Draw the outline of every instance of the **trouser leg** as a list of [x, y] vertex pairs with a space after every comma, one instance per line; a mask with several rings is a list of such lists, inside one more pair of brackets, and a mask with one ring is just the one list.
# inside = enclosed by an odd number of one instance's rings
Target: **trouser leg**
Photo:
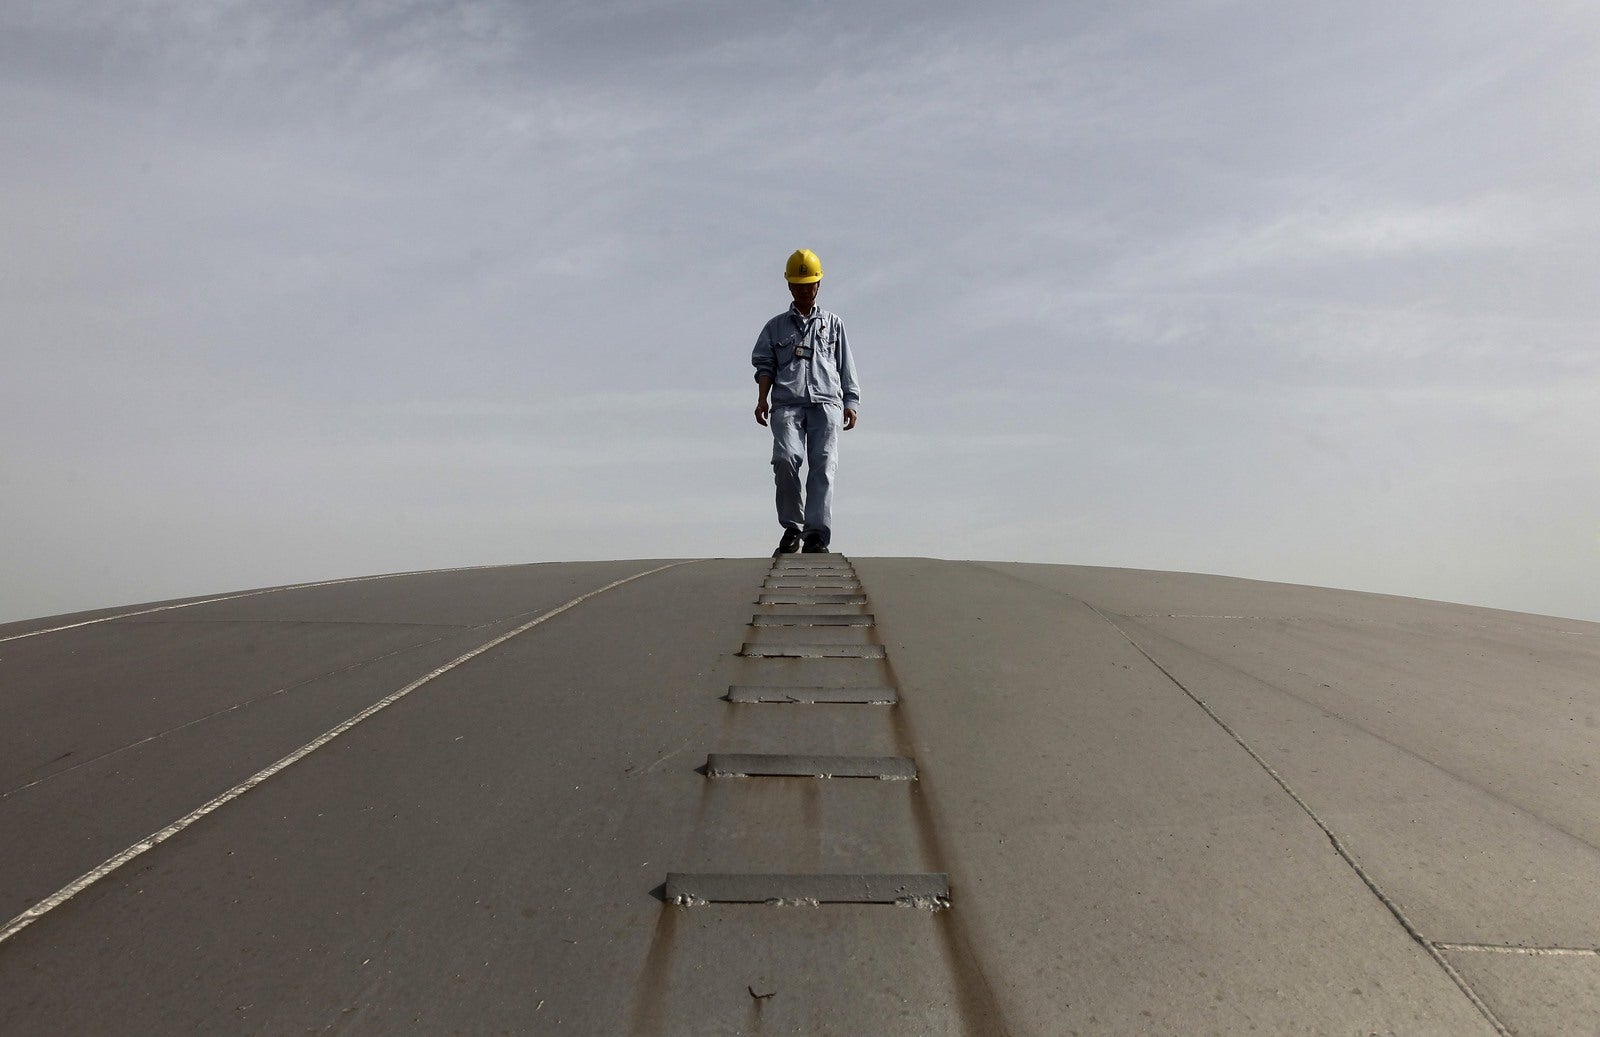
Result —
[[831, 505], [837, 461], [837, 445], [842, 423], [842, 409], [832, 405], [815, 405], [808, 408], [805, 432], [808, 471], [807, 476], [804, 515], [805, 531], [819, 535], [822, 546], [828, 546], [831, 541]]
[[805, 528], [800, 470], [805, 457], [806, 445], [803, 430], [803, 407], [775, 407], [770, 412], [769, 423], [774, 439], [772, 461], [775, 481], [777, 518], [782, 527], [800, 532]]

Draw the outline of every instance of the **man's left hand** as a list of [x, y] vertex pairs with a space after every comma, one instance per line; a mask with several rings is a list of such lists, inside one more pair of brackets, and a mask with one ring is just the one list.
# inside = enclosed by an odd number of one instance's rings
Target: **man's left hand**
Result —
[[843, 413], [843, 429], [847, 431], [852, 429], [856, 426], [857, 420], [857, 413], [855, 409], [845, 409]]

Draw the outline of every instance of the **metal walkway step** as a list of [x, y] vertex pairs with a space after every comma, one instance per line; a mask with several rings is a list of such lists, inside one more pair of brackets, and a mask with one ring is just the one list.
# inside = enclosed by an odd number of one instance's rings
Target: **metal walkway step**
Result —
[[768, 754], [712, 753], [707, 758], [706, 771], [707, 777], [803, 777], [826, 778], [871, 778], [885, 780], [916, 780], [917, 768], [914, 760], [908, 757]]
[[785, 604], [796, 605], [865, 605], [868, 601], [863, 593], [837, 593], [785, 590], [780, 591], [764, 591], [759, 594], [756, 604], [769, 605]]
[[668, 873], [664, 894], [668, 902], [688, 906], [713, 903], [769, 903], [783, 905], [817, 905], [827, 903], [879, 904], [903, 904], [938, 910], [951, 906], [948, 874], [942, 873], [857, 874]]
[[844, 688], [754, 686], [730, 685], [726, 700], [737, 703], [794, 704], [853, 704], [894, 705], [899, 701], [896, 689], [887, 687], [866, 687]]
[[887, 657], [884, 646], [876, 644], [790, 644], [752, 643], [746, 642], [741, 649], [741, 656], [749, 658], [827, 658], [850, 659], [882, 659]]
[[785, 614], [757, 614], [752, 616], [751, 625], [757, 627], [798, 627], [821, 626], [868, 627], [875, 625], [875, 616], [869, 613], [787, 613]]

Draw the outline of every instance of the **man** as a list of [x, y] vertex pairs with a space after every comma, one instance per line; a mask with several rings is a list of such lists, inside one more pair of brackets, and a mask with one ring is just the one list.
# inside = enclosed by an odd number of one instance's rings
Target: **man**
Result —
[[[759, 393], [754, 415], [758, 423], [772, 428], [777, 517], [784, 531], [775, 555], [803, 549], [807, 553], [828, 553], [831, 536], [831, 507], [839, 431], [856, 427], [859, 393], [855, 370], [841, 318], [815, 305], [823, 273], [820, 261], [813, 251], [801, 249], [789, 256], [784, 273], [793, 302], [787, 311], [769, 320], [758, 337], [752, 356]], [[799, 471], [803, 462], [809, 467], [803, 494]]]

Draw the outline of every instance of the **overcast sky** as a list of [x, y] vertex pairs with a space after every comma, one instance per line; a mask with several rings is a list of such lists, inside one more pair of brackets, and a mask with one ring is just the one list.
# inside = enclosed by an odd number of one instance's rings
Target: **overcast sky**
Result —
[[749, 350], [763, 321], [787, 305], [781, 265], [793, 248], [812, 247], [827, 267], [819, 303], [845, 318], [862, 383], [861, 426], [842, 440], [834, 546], [854, 555], [927, 555], [1173, 569], [1364, 589], [1600, 620], [1600, 86], [1600, 6], [1583, 2], [1183, 0], [979, 4], [947, 2], [260, 2], [0, 0], [0, 301], [6, 357], [0, 380], [0, 620], [297, 581], [426, 568], [597, 558], [767, 555], [776, 541], [767, 432], [756, 425]]

